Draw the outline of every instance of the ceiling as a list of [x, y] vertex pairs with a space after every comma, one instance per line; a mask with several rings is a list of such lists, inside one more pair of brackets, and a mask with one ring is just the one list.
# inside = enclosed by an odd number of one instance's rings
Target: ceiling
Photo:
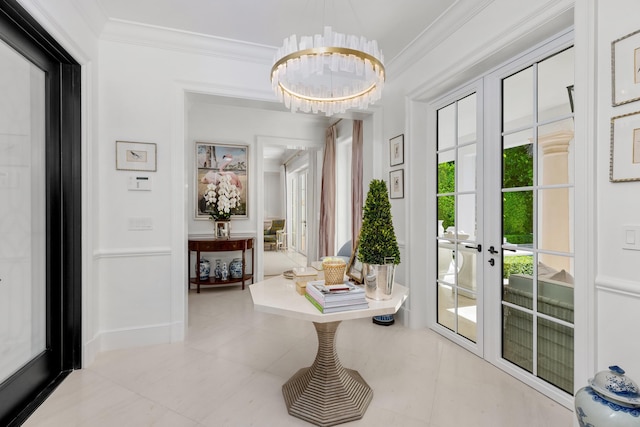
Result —
[[284, 39], [292, 34], [300, 36], [322, 33], [324, 25], [329, 26], [338, 32], [363, 36], [370, 40], [377, 40], [387, 63], [396, 57], [453, 5], [460, 0], [237, 0], [94, 0], [106, 17], [213, 36], [273, 47], [281, 46]]

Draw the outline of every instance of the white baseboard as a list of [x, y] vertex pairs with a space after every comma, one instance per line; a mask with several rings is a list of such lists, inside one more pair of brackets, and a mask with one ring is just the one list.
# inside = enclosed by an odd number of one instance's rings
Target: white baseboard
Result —
[[100, 352], [126, 348], [131, 348], [172, 342], [172, 331], [174, 328], [172, 324], [168, 323], [166, 324], [153, 325], [136, 328], [131, 328], [101, 332], [99, 337], [100, 339]]

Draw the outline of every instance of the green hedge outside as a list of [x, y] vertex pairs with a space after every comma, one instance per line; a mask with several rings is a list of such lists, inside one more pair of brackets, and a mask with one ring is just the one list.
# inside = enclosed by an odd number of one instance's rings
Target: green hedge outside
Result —
[[505, 256], [503, 263], [503, 278], [506, 279], [512, 274], [520, 274], [533, 275], [533, 258], [530, 256]]

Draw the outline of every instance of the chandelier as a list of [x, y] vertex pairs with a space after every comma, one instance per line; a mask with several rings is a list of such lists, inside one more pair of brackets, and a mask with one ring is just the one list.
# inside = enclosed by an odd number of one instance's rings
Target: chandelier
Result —
[[295, 34], [284, 40], [283, 46], [277, 50], [271, 72], [272, 86], [280, 101], [293, 112], [299, 110], [305, 112], [323, 112], [328, 116], [337, 113], [342, 113], [351, 108], [365, 109], [380, 98], [385, 79], [385, 72], [382, 53], [379, 49], [376, 41], [369, 41], [365, 38], [333, 32], [331, 27], [324, 27], [324, 35], [302, 36], [299, 45]]

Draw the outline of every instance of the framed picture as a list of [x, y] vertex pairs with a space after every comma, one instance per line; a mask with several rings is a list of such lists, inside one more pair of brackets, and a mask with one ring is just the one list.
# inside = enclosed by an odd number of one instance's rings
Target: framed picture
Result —
[[639, 100], [640, 98], [640, 29], [612, 42], [612, 105], [616, 106]]
[[240, 204], [232, 210], [232, 217], [248, 217], [248, 175], [249, 171], [248, 160], [248, 145], [231, 145], [212, 143], [196, 142], [195, 165], [195, 202], [195, 219], [209, 219], [209, 215], [204, 197], [208, 183], [218, 183], [222, 174], [231, 176], [231, 183], [237, 187], [240, 193]]
[[148, 171], [155, 172], [157, 169], [157, 160], [156, 155], [157, 145], [153, 143], [131, 142], [123, 141], [116, 141], [116, 170], [143, 171]]
[[390, 199], [399, 199], [404, 198], [404, 172], [403, 168], [398, 170], [392, 171], [389, 173]]
[[637, 112], [614, 117], [611, 120], [610, 173], [610, 182], [619, 182], [640, 181], [640, 111]]
[[363, 283], [363, 267], [362, 263], [358, 259], [358, 252], [359, 240], [358, 240], [352, 252], [351, 256], [347, 265], [346, 272], [347, 276], [357, 283]]
[[404, 163], [404, 138], [403, 134], [402, 134], [390, 139], [390, 166], [395, 166], [400, 165]]

